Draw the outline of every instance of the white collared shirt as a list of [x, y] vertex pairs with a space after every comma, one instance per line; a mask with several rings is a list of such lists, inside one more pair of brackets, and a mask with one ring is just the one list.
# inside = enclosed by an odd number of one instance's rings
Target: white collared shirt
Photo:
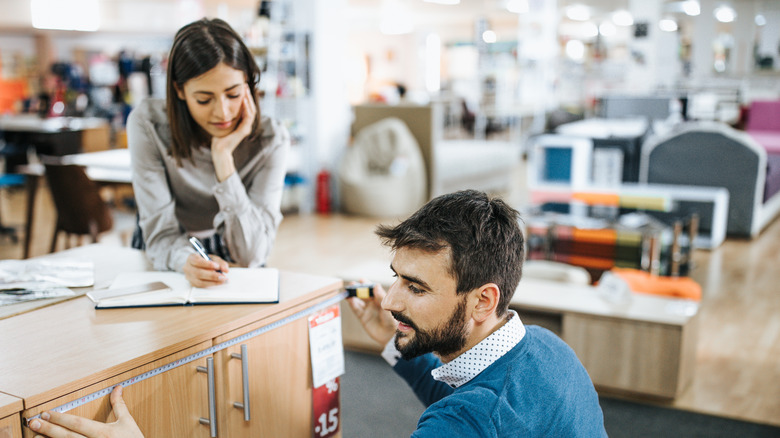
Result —
[[[444, 382], [454, 388], [459, 387], [468, 382], [517, 345], [525, 335], [525, 328], [516, 312], [508, 310], [511, 317], [503, 326], [491, 334], [476, 345], [451, 361], [431, 371], [432, 376], [435, 380]], [[391, 366], [395, 365], [401, 356], [394, 344], [394, 338], [385, 347], [382, 356]]]

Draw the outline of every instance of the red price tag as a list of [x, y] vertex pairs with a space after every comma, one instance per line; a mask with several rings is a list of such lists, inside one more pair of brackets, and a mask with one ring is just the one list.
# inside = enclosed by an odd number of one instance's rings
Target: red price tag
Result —
[[336, 377], [319, 387], [313, 389], [312, 393], [313, 397], [313, 438], [327, 438], [335, 435], [340, 428], [340, 399], [339, 392], [340, 378]]

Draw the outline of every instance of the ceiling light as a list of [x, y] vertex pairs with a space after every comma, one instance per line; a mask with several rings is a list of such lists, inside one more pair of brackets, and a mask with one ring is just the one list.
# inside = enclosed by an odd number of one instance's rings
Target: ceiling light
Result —
[[509, 12], [521, 14], [519, 13], [525, 13], [529, 12], [529, 5], [528, 0], [509, 0], [506, 5], [506, 7]]
[[616, 29], [614, 25], [610, 22], [608, 21], [603, 21], [599, 26], [598, 30], [601, 35], [605, 37], [610, 37], [615, 35], [616, 33]]
[[634, 22], [632, 14], [626, 10], [618, 10], [613, 13], [611, 18], [614, 24], [620, 26], [630, 26], [634, 24]]
[[755, 24], [758, 26], [762, 26], [766, 25], [766, 19], [763, 14], [759, 14], [755, 16]]
[[700, 15], [701, 10], [700, 5], [698, 0], [687, 0], [682, 3], [682, 8], [685, 13], [690, 16], [696, 16]]
[[659, 28], [663, 31], [669, 32], [673, 32], [677, 30], [678, 26], [675, 20], [671, 18], [664, 18], [659, 21]]
[[575, 4], [567, 7], [565, 12], [567, 17], [572, 20], [577, 21], [585, 21], [589, 20], [591, 16], [590, 9], [586, 6], [582, 4]]
[[494, 43], [497, 41], [497, 37], [495, 32], [491, 30], [487, 30], [483, 32], [482, 37], [483, 41], [487, 43]]
[[585, 46], [583, 42], [578, 40], [569, 40], [566, 44], [565, 48], [565, 52], [568, 57], [573, 60], [578, 61], [582, 61], [584, 58], [585, 50]]
[[733, 22], [736, 18], [737, 15], [733, 8], [729, 6], [723, 5], [718, 7], [714, 11], [714, 15], [717, 20], [721, 22], [726, 23]]
[[381, 33], [388, 35], [396, 35], [410, 33], [413, 31], [413, 26], [408, 8], [406, 5], [399, 2], [387, 1], [382, 6], [380, 29]]
[[593, 38], [598, 36], [599, 34], [599, 29], [594, 23], [590, 22], [585, 22], [587, 23], [583, 23], [582, 29], [582, 33], [584, 37], [589, 38]]
[[94, 31], [98, 30], [100, 22], [99, 15], [99, 5], [98, 0], [72, 0], [68, 2], [57, 0], [31, 0], [30, 5], [32, 24], [33, 28], [42, 29], [73, 30], [82, 31]]

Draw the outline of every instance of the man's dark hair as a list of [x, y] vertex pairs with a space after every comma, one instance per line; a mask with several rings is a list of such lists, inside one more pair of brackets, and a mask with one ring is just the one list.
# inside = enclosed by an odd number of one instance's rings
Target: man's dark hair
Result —
[[410, 248], [433, 252], [437, 252], [449, 248], [451, 257], [450, 274], [456, 279], [456, 293], [463, 294], [488, 283], [498, 284], [501, 295], [496, 312], [499, 317], [504, 315], [521, 278], [524, 255], [524, 239], [519, 222], [519, 213], [499, 198], [489, 198], [485, 193], [474, 190], [466, 190], [440, 196], [430, 201], [407, 219], [393, 227], [381, 225], [376, 229], [376, 234], [382, 239], [382, 243], [395, 251], [401, 248]]
[[[256, 92], [260, 77], [260, 70], [256, 63], [252, 54], [238, 34], [224, 20], [203, 18], [182, 27], [176, 34], [169, 56], [168, 62], [166, 90], [167, 94], [167, 113], [171, 127], [172, 139], [171, 154], [181, 166], [181, 159], [192, 159], [192, 148], [207, 146], [211, 140], [210, 136], [192, 119], [185, 101], [178, 99], [176, 87], [182, 88], [186, 82], [207, 72], [221, 63], [244, 72], [249, 90], [259, 112]], [[247, 140], [254, 140], [260, 134], [258, 117], [254, 122], [252, 131]]]

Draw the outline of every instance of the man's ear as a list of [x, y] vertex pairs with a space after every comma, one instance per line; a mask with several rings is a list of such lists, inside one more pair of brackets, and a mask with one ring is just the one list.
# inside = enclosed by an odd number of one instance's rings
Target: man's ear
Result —
[[495, 314], [500, 298], [500, 288], [494, 283], [488, 283], [478, 288], [475, 292], [476, 304], [472, 312], [473, 319], [478, 322], [483, 322], [489, 318], [490, 316]]
[[176, 91], [177, 95], [180, 100], [185, 100], [185, 96], [183, 91], [179, 86], [178, 84], [174, 83], [173, 85]]

